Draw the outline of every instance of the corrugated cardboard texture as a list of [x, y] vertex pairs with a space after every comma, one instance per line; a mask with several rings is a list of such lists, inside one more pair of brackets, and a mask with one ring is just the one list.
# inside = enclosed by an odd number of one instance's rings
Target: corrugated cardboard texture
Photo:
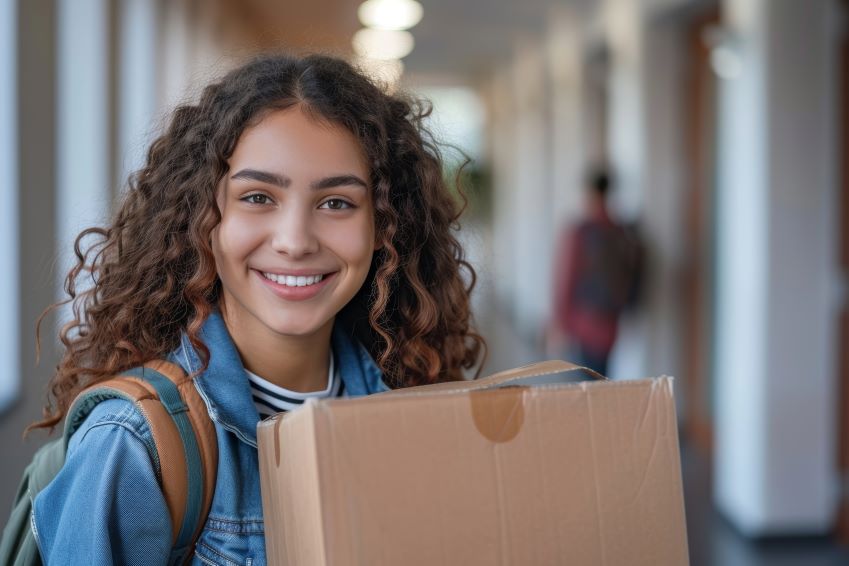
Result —
[[533, 565], [537, 564], [682, 566], [688, 563], [679, 452], [671, 377], [650, 380], [513, 387], [480, 391], [419, 391], [356, 399], [313, 402], [290, 415], [261, 424], [259, 438], [267, 547], [270, 563], [298, 565]]

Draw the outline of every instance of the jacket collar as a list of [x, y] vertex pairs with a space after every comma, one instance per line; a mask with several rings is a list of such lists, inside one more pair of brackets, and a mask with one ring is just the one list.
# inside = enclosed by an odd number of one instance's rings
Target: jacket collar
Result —
[[[204, 323], [199, 337], [211, 353], [207, 369], [195, 378], [196, 387], [206, 404], [211, 418], [235, 434], [243, 441], [257, 447], [256, 430], [259, 416], [252, 399], [249, 382], [239, 355], [220, 314], [216, 311], [211, 314]], [[333, 327], [331, 341], [336, 363], [349, 396], [361, 396], [388, 390], [382, 378], [382, 373], [366, 349], [337, 322]], [[184, 332], [179, 346], [168, 358], [179, 364], [189, 373], [199, 370], [202, 366], [200, 358]]]

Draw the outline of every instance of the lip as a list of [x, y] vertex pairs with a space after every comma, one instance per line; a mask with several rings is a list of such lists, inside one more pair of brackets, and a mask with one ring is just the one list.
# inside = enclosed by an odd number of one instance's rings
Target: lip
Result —
[[296, 276], [304, 276], [323, 275], [332, 273], [334, 271], [310, 269], [294, 269], [282, 271], [270, 270], [256, 269], [254, 270], [263, 273], [270, 273], [275, 275]]
[[[322, 291], [330, 281], [334, 280], [339, 271], [327, 274], [320, 282], [314, 284], [301, 287], [289, 287], [270, 280], [263, 276], [261, 272], [257, 270], [251, 270], [274, 294], [285, 300], [294, 301], [301, 301], [310, 299]], [[305, 270], [293, 270], [286, 273], [289, 275], [295, 275], [296, 273], [306, 275], [311, 274]]]

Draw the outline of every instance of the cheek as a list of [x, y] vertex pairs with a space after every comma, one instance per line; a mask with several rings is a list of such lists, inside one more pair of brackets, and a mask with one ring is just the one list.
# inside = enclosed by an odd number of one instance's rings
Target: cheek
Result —
[[216, 262], [220, 268], [221, 264], [231, 264], [243, 260], [256, 246], [260, 231], [257, 223], [243, 222], [236, 218], [222, 218], [221, 222], [212, 233], [212, 247]]
[[220, 244], [220, 224], [211, 231], [209, 238], [209, 241], [215, 261], [218, 263], [221, 255]]
[[220, 226], [215, 228], [211, 234], [211, 245], [216, 272], [220, 278], [226, 278], [227, 268], [227, 253], [222, 249], [221, 242], [221, 233]]
[[327, 231], [326, 243], [331, 246], [337, 255], [345, 260], [354, 267], [360, 267], [364, 264], [366, 270], [368, 269], [374, 249], [374, 230], [370, 223], [361, 222], [354, 226], [336, 226]]

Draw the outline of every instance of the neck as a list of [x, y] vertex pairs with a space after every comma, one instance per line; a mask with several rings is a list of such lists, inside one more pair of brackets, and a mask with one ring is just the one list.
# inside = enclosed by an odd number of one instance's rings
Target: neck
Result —
[[605, 199], [594, 198], [589, 201], [588, 206], [588, 210], [591, 215], [596, 216], [603, 217], [607, 217], [608, 215], [606, 203]]
[[222, 317], [245, 367], [249, 371], [281, 387], [298, 392], [320, 391], [326, 388], [329, 365], [331, 335], [334, 319], [329, 320], [325, 325], [312, 334], [303, 336], [282, 335], [275, 332], [254, 319], [248, 314], [229, 314], [222, 302], [221, 309]]

